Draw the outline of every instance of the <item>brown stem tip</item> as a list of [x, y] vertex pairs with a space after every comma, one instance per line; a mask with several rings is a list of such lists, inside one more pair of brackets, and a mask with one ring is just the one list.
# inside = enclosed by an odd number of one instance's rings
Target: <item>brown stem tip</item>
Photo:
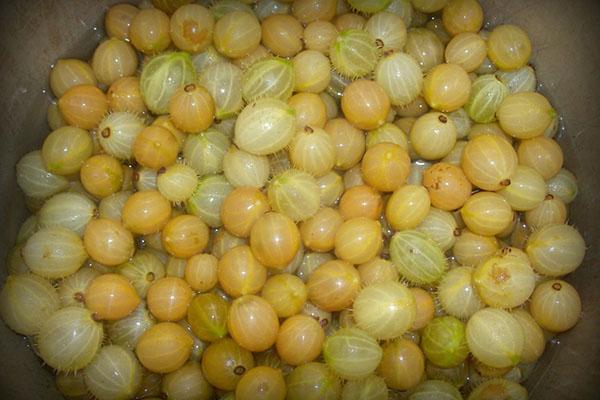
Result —
[[155, 280], [155, 274], [153, 272], [149, 272], [146, 276], [146, 280], [149, 282], [151, 282]]
[[73, 299], [77, 302], [82, 303], [84, 303], [85, 299], [84, 294], [82, 292], [78, 292], [73, 295]]
[[557, 291], [559, 291], [563, 288], [562, 287], [561, 283], [557, 282], [555, 282], [552, 286], [553, 289]]
[[243, 374], [246, 370], [247, 369], [243, 366], [239, 365], [234, 368], [234, 374], [239, 376]]

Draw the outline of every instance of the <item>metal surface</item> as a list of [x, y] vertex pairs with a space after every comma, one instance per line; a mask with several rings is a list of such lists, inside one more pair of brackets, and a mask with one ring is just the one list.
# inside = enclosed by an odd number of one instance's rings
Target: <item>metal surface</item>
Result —
[[[600, 225], [600, 112], [600, 29], [597, 22], [600, 17], [600, 3], [596, 0], [481, 0], [490, 23], [514, 23], [524, 28], [530, 33], [534, 47], [533, 63], [543, 88], [564, 120], [564, 132], [560, 141], [565, 153], [567, 165], [579, 178], [580, 195], [571, 207], [571, 222], [583, 233], [589, 248], [584, 265], [567, 279], [580, 291], [583, 301], [582, 320], [574, 329], [560, 336], [560, 342], [542, 360], [528, 383], [532, 399], [597, 399], [600, 388], [600, 339], [597, 334], [600, 323]], [[0, 212], [2, 227], [0, 234], [0, 259], [4, 260], [14, 241], [18, 227], [26, 215], [22, 197], [15, 187], [14, 165], [23, 154], [40, 146], [48, 131], [45, 115], [49, 97], [46, 93], [49, 67], [57, 58], [68, 57], [88, 58], [100, 34], [103, 13], [107, 5], [118, 1], [72, 0], [1, 0], [0, 5], [0, 66], [1, 85], [0, 108], [2, 126], [0, 133], [0, 177], [1, 181]], [[0, 322], [0, 353], [2, 364], [0, 371], [0, 399], [59, 399], [52, 377], [27, 346], [25, 340], [10, 331]], [[5, 269], [0, 267], [0, 280], [4, 281]]]

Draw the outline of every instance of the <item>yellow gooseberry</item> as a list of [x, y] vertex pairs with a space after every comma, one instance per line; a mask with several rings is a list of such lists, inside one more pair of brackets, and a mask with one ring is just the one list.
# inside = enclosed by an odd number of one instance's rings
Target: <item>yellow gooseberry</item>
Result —
[[554, 140], [541, 136], [532, 139], [522, 140], [517, 149], [518, 160], [521, 165], [529, 166], [535, 170], [546, 180], [550, 179], [558, 173], [562, 168], [564, 159], [563, 152], [559, 144]]
[[382, 240], [381, 224], [377, 221], [363, 217], [346, 220], [338, 229], [335, 236], [335, 253], [337, 257], [353, 264], [361, 264], [367, 262], [379, 253], [383, 245]]
[[452, 0], [443, 8], [442, 15], [442, 20], [444, 27], [450, 35], [455, 36], [464, 32], [477, 33], [481, 28], [483, 24], [484, 15], [482, 7], [477, 0]]
[[251, 369], [244, 374], [238, 383], [235, 390], [235, 400], [284, 400], [286, 396], [286, 386], [283, 374], [281, 369], [267, 366], [258, 366]]
[[119, 191], [123, 184], [124, 177], [122, 165], [116, 158], [105, 154], [101, 154], [90, 157], [86, 160], [81, 167], [80, 172], [80, 179], [83, 186], [89, 193], [96, 197], [101, 198], [107, 197]]
[[179, 258], [188, 258], [203, 251], [207, 247], [209, 236], [209, 231], [208, 227], [199, 217], [192, 215], [184, 214], [171, 219], [164, 227], [162, 231], [162, 243], [165, 250], [170, 254]]
[[411, 330], [419, 330], [423, 328], [433, 319], [435, 311], [435, 306], [433, 298], [427, 291], [421, 288], [415, 287], [409, 289], [412, 293], [415, 299], [416, 311], [416, 317]]
[[337, 210], [332, 208], [327, 207], [321, 209], [313, 216], [300, 224], [300, 232], [303, 243], [308, 249], [319, 252], [327, 252], [333, 250], [335, 243], [335, 234], [343, 222], [343, 218]]
[[151, 125], [144, 128], [138, 135], [133, 144], [133, 154], [137, 162], [142, 166], [156, 170], [162, 167], [167, 167], [175, 163], [179, 149], [179, 145], [173, 134], [163, 127], [155, 125]]
[[227, 391], [232, 391], [236, 389], [237, 384], [245, 372], [255, 366], [254, 358], [251, 352], [239, 346], [235, 341], [230, 338], [224, 338], [210, 344], [203, 353], [201, 363], [204, 376], [208, 380], [210, 384], [219, 389]]
[[425, 372], [425, 358], [419, 346], [413, 342], [407, 339], [401, 338], [388, 343], [383, 350], [383, 355], [378, 370], [378, 374], [384, 378], [388, 387], [399, 390], [407, 390], [417, 385], [422, 379]]
[[242, 245], [233, 248], [226, 252], [218, 262], [217, 273], [219, 284], [227, 294], [233, 297], [239, 297], [248, 294], [256, 294], [261, 290], [267, 278], [267, 270], [262, 264], [258, 262], [252, 253], [250, 247]]
[[394, 192], [387, 202], [385, 212], [386, 220], [394, 230], [401, 230], [412, 229], [418, 226], [425, 218], [429, 212], [431, 203], [427, 190], [422, 185], [404, 185]]
[[142, 234], [146, 235], [160, 231], [167, 223], [171, 215], [171, 203], [156, 190], [145, 190], [147, 191], [136, 192], [128, 198], [123, 207], [122, 218], [124, 226], [136, 234]]
[[381, 195], [378, 191], [367, 185], [359, 185], [350, 188], [344, 192], [340, 200], [339, 207], [339, 212], [343, 219], [346, 220], [358, 217], [364, 217], [376, 220], [380, 218], [383, 208], [383, 200]]
[[141, 52], [148, 55], [156, 54], [165, 50], [171, 44], [170, 29], [170, 20], [169, 16], [159, 9], [153, 8], [149, 8], [139, 11], [132, 20], [129, 31], [129, 36], [134, 47]]
[[168, 130], [175, 138], [179, 146], [179, 152], [183, 149], [184, 142], [188, 135], [186, 134], [174, 126], [173, 122], [169, 115], [162, 115], [157, 118], [153, 121], [151, 125], [159, 126]]
[[351, 124], [360, 129], [369, 130], [373, 130], [384, 124], [390, 110], [390, 100], [384, 89], [376, 82], [370, 80], [360, 79], [349, 84], [344, 91], [341, 102], [341, 106], [345, 116]]
[[70, 125], [86, 129], [93, 129], [99, 124], [108, 111], [108, 101], [106, 95], [98, 87], [88, 84], [73, 86], [65, 92], [60, 98], [58, 102], [60, 111], [65, 121]]
[[184, 275], [185, 279], [194, 291], [201, 292], [205, 292], [214, 288], [218, 281], [217, 272], [218, 259], [214, 255], [208, 254], [197, 254], [187, 259]]
[[259, 46], [261, 38], [261, 29], [259, 21], [253, 14], [242, 11], [231, 11], [220, 18], [215, 25], [213, 34], [214, 46], [218, 52], [230, 58], [238, 58], [243, 57], [249, 54]]
[[357, 267], [363, 287], [378, 283], [392, 281], [397, 281], [399, 277], [398, 271], [391, 261], [379, 257], [375, 257], [369, 261], [360, 265]]
[[514, 25], [498, 25], [492, 31], [487, 39], [488, 53], [488, 57], [494, 65], [503, 70], [514, 70], [525, 66], [529, 61], [532, 51], [532, 45], [528, 34], [522, 29]]
[[[294, 90], [298, 92], [308, 92], [318, 94], [326, 108], [327, 118], [334, 118], [338, 112], [338, 106], [331, 96], [325, 92], [331, 81], [332, 76], [330, 59], [322, 53], [316, 50], [305, 50], [295, 55], [292, 61], [294, 72]], [[321, 107], [316, 101], [310, 103], [314, 107]]]
[[96, 219], [90, 221], [87, 225], [84, 233], [83, 240], [86, 251], [93, 260], [107, 266], [115, 266], [123, 263], [133, 256], [135, 249], [134, 240], [132, 234], [119, 222], [107, 219]]
[[330, 134], [335, 147], [336, 157], [335, 168], [343, 170], [347, 170], [359, 163], [365, 151], [366, 141], [364, 133], [343, 118], [336, 118], [327, 122], [325, 126], [324, 130]]
[[467, 73], [460, 65], [454, 64], [440, 64], [433, 68], [427, 75], [424, 80], [423, 87], [423, 95], [430, 107], [445, 112], [451, 112], [457, 110], [468, 102], [471, 90], [471, 81]]
[[488, 236], [494, 236], [499, 234], [503, 231], [510, 225], [514, 218], [514, 213], [509, 203], [502, 195], [492, 192], [488, 192], [482, 191], [471, 196], [463, 206], [461, 210], [461, 216], [470, 231], [479, 235]]
[[453, 254], [456, 260], [460, 265], [472, 267], [476, 267], [480, 263], [494, 254], [500, 247], [498, 240], [492, 236], [483, 236], [472, 232], [465, 228], [461, 232], [458, 237], [453, 248]]
[[391, 192], [397, 189], [405, 183], [408, 177], [410, 170], [410, 158], [407, 152], [398, 145], [390, 143], [380, 143], [368, 149], [364, 155], [361, 165], [361, 169], [363, 178], [367, 184], [376, 189], [383, 192]]
[[221, 210], [221, 220], [225, 229], [232, 234], [241, 237], [249, 237], [251, 229], [254, 224], [262, 215], [270, 210], [270, 207], [267, 198], [259, 189], [251, 187], [240, 187], [233, 190], [224, 200]]
[[297, 276], [286, 273], [272, 275], [265, 283], [261, 292], [261, 297], [268, 301], [280, 318], [285, 318], [299, 313], [302, 309], [307, 299], [307, 290], [304, 282]]
[[[71, 59], [58, 59], [50, 71], [49, 84], [53, 94], [58, 98], [59, 98], [69, 89], [75, 86], [87, 84], [95, 86], [97, 83], [97, 79], [94, 74], [92, 67], [89, 63], [79, 59], [69, 58]], [[58, 114], [64, 125], [64, 120], [60, 114], [60, 111]]]
[[139, 304], [141, 300], [134, 287], [126, 278], [118, 274], [105, 274], [97, 277], [90, 282], [85, 292], [85, 304], [96, 320], [117, 320], [125, 317], [131, 313]]
[[129, 76], [121, 78], [112, 83], [107, 92], [107, 97], [110, 110], [114, 112], [130, 112], [138, 114], [146, 114], [148, 110], [141, 96], [140, 87], [140, 81], [138, 77]]
[[232, 338], [242, 347], [253, 352], [257, 352], [266, 350], [272, 346], [276, 340], [279, 328], [279, 322], [276, 313], [270, 304], [263, 298], [253, 295], [245, 295], [234, 300], [231, 305], [228, 320], [228, 328]]
[[461, 168], [447, 163], [441, 162], [433, 165], [425, 170], [423, 177], [423, 186], [428, 190], [432, 205], [437, 208], [448, 211], [451, 211], [462, 207], [471, 195], [472, 186], [467, 178]]
[[193, 297], [193, 293], [188, 283], [183, 279], [176, 277], [164, 277], [154, 282], [148, 290], [146, 300], [149, 311], [160, 321], [177, 321], [183, 319], [186, 315], [188, 307]]
[[300, 0], [298, 1], [294, 1], [292, 5], [292, 13], [299, 21], [305, 24], [318, 20], [323, 21], [329, 21], [335, 16], [338, 8], [337, 0]]
[[106, 13], [104, 23], [106, 32], [109, 37], [115, 37], [122, 40], [126, 40], [129, 39], [129, 31], [132, 19], [140, 12], [139, 8], [133, 5], [125, 3], [117, 4], [109, 8]]
[[327, 121], [327, 110], [325, 104], [319, 95], [314, 93], [301, 92], [294, 95], [288, 100], [288, 104], [294, 109], [296, 120], [296, 127], [298, 130], [303, 129], [307, 126], [314, 127], [323, 128]]
[[304, 41], [307, 49], [318, 51], [324, 55], [328, 55], [330, 50], [331, 45], [335, 40], [338, 34], [338, 31], [335, 25], [330, 22], [318, 20], [319, 21], [314, 21], [308, 24], [304, 30]]
[[122, 77], [131, 76], [135, 74], [138, 67], [138, 58], [134, 48], [128, 42], [115, 38], [109, 38], [98, 45], [95, 50], [91, 61], [93, 70], [96, 77], [100, 83], [109, 86], [114, 82]]
[[497, 136], [487, 135], [482, 135], [471, 139], [467, 143], [464, 150], [462, 158], [461, 166], [465, 175], [473, 185], [485, 190], [494, 191], [502, 189], [510, 184], [510, 179], [515, 171], [519, 161], [516, 152], [510, 143], [503, 138]]
[[350, 306], [361, 288], [360, 275], [354, 266], [348, 262], [341, 260], [333, 260], [325, 263], [318, 267], [310, 276], [307, 283], [308, 297], [310, 301], [323, 310], [328, 311], [340, 311]]
[[452, 38], [446, 47], [445, 52], [445, 62], [459, 65], [468, 72], [476, 71], [483, 62], [487, 54], [487, 49], [485, 41], [482, 37], [475, 33], [469, 32], [461, 33]]
[[292, 57], [302, 50], [303, 45], [302, 38], [304, 28], [297, 19], [290, 15], [284, 14], [276, 14], [269, 16], [263, 20], [261, 25], [262, 31], [262, 43], [275, 54], [282, 57]]
[[210, 10], [198, 4], [187, 4], [178, 8], [171, 17], [170, 22], [170, 34], [174, 44], [181, 50], [191, 53], [198, 53], [204, 50], [211, 44], [214, 26], [214, 18]]
[[349, 29], [363, 29], [367, 21], [362, 15], [355, 13], [348, 12], [341, 15], [336, 16], [333, 22], [335, 26], [339, 32]]
[[214, 102], [209, 92], [202, 86], [192, 83], [178, 89], [171, 98], [169, 104], [169, 114], [174, 125], [179, 129], [185, 132], [190, 133], [200, 132], [209, 128], [213, 121], [215, 116], [215, 107]]
[[410, 141], [410, 148], [419, 158], [427, 160], [438, 160], [447, 156], [452, 150], [456, 144], [457, 134], [456, 126], [452, 119], [445, 114], [437, 112], [430, 112], [417, 119], [411, 128], [409, 137]]
[[285, 363], [295, 366], [307, 363], [316, 359], [321, 352], [323, 342], [325, 338], [325, 334], [322, 327], [316, 320], [309, 316], [305, 315], [295, 315], [285, 320], [282, 324], [279, 331], [276, 342], [277, 353]]
[[274, 212], [269, 212], [264, 214], [256, 221], [251, 230], [250, 237], [250, 246], [254, 255], [259, 262], [264, 265], [271, 268], [283, 269], [295, 256], [299, 248], [301, 239], [299, 231], [296, 225], [290, 218], [283, 214]]
[[153, 326], [147, 330], [140, 336], [135, 349], [136, 354], [142, 365], [147, 369], [153, 372], [163, 374], [175, 371], [184, 365], [187, 361], [192, 351], [193, 343], [193, 338], [181, 325], [170, 322], [162, 322]]

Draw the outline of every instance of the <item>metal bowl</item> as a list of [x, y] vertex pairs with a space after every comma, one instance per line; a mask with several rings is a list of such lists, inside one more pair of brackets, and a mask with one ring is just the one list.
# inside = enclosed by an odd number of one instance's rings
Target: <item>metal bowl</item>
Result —
[[[600, 44], [600, 3], [596, 0], [481, 0], [490, 24], [511, 23], [519, 25], [529, 32], [534, 46], [533, 63], [542, 86], [542, 92], [549, 97], [563, 119], [564, 130], [559, 140], [565, 152], [566, 164], [578, 177], [580, 193], [571, 208], [570, 223], [574, 224], [584, 236], [589, 247], [584, 264], [567, 278], [579, 291], [583, 300], [583, 317], [575, 328], [559, 336], [557, 342], [551, 345], [526, 383], [532, 399], [597, 399], [600, 386], [600, 275], [597, 270], [600, 259]], [[88, 59], [102, 35], [104, 10], [115, 0], [66, 0], [38, 1], [30, 0], [10, 1], [0, 1], [0, 70], [2, 94], [0, 101], [1, 122], [0, 171], [2, 194], [0, 198], [0, 212], [3, 228], [0, 232], [0, 258], [4, 259], [14, 242], [18, 228], [27, 215], [22, 194], [17, 190], [14, 165], [24, 153], [40, 147], [49, 130], [46, 121], [46, 109], [51, 99], [47, 83], [50, 66], [60, 57], [76, 57]], [[0, 322], [0, 398], [5, 399], [62, 399], [55, 386], [53, 377], [31, 350], [26, 339], [15, 334]], [[0, 280], [4, 281], [6, 270], [0, 267]]]

